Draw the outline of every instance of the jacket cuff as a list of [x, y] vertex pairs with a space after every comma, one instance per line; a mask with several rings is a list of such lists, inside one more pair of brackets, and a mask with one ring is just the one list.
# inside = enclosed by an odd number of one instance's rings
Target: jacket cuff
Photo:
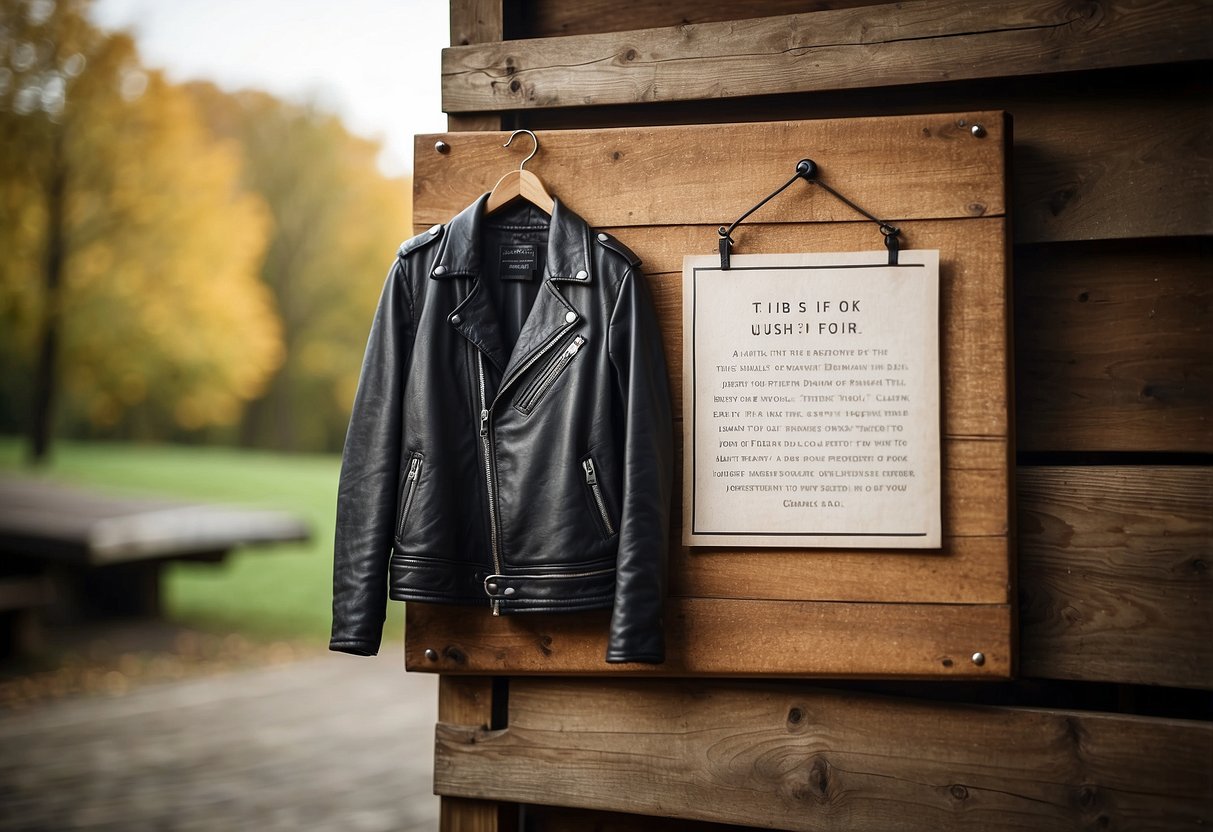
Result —
[[377, 655], [379, 648], [379, 643], [365, 640], [334, 639], [329, 642], [329, 649], [332, 651], [341, 652], [361, 656], [373, 656]]

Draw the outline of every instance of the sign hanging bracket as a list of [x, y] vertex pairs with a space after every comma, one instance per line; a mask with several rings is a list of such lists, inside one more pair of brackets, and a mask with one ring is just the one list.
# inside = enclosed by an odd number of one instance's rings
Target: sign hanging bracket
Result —
[[718, 230], [719, 236], [720, 266], [722, 270], [730, 270], [730, 259], [733, 247], [732, 232], [751, 215], [798, 180], [803, 180], [809, 184], [815, 184], [866, 218], [876, 223], [884, 237], [884, 243], [888, 253], [888, 265], [898, 265], [900, 229], [876, 217], [847, 198], [819, 179], [820, 168], [812, 159], [802, 159], [797, 163], [794, 175], [786, 182], [748, 210], [728, 227], [720, 226]]

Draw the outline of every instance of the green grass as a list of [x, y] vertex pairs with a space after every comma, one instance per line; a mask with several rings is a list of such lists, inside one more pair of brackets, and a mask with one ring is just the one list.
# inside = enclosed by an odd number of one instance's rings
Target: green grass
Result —
[[[166, 568], [163, 588], [167, 615], [177, 622], [208, 630], [233, 630], [258, 639], [297, 638], [326, 644], [331, 618], [332, 548], [340, 457], [336, 455], [294, 455], [226, 448], [127, 443], [57, 442], [51, 460], [36, 476], [123, 492], [287, 510], [304, 518], [312, 526], [312, 541], [236, 550], [220, 564], [172, 563]], [[20, 440], [0, 436], [0, 471], [31, 472], [24, 464], [25, 446]], [[390, 601], [384, 643], [399, 639], [403, 631], [403, 605]]]

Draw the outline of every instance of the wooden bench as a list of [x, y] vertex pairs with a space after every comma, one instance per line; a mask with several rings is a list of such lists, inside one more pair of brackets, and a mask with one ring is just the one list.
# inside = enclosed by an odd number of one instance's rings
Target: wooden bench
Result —
[[0, 594], [5, 610], [29, 610], [49, 604], [53, 619], [70, 621], [110, 615], [154, 615], [160, 612], [160, 570], [170, 560], [220, 561], [239, 546], [308, 540], [312, 531], [302, 519], [285, 512], [103, 493], [32, 478], [5, 476], [0, 477]]

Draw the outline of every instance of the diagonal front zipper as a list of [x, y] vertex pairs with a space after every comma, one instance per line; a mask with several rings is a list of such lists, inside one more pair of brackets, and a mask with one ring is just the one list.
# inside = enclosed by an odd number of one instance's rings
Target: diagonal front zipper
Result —
[[[492, 558], [495, 572], [501, 572], [497, 522], [496, 499], [496, 486], [493, 468], [492, 445], [490, 434], [490, 415], [491, 403], [487, 401], [483, 360], [483, 355], [478, 349], [477, 354], [478, 378], [481, 408], [480, 415], [480, 435], [483, 448], [490, 519], [490, 537]], [[500, 615], [499, 601], [494, 598], [491, 602], [492, 615]]]
[[[544, 356], [575, 323], [575, 318], [550, 336], [549, 340], [502, 382], [493, 400], [487, 398], [483, 353], [477, 348], [477, 367], [480, 402], [480, 424], [479, 431], [483, 450], [490, 519], [490, 540], [494, 571], [501, 573], [501, 562], [497, 506], [497, 487], [493, 451], [491, 414], [493, 407], [506, 389]], [[491, 601], [492, 615], [500, 615], [500, 601], [494, 597]]]

